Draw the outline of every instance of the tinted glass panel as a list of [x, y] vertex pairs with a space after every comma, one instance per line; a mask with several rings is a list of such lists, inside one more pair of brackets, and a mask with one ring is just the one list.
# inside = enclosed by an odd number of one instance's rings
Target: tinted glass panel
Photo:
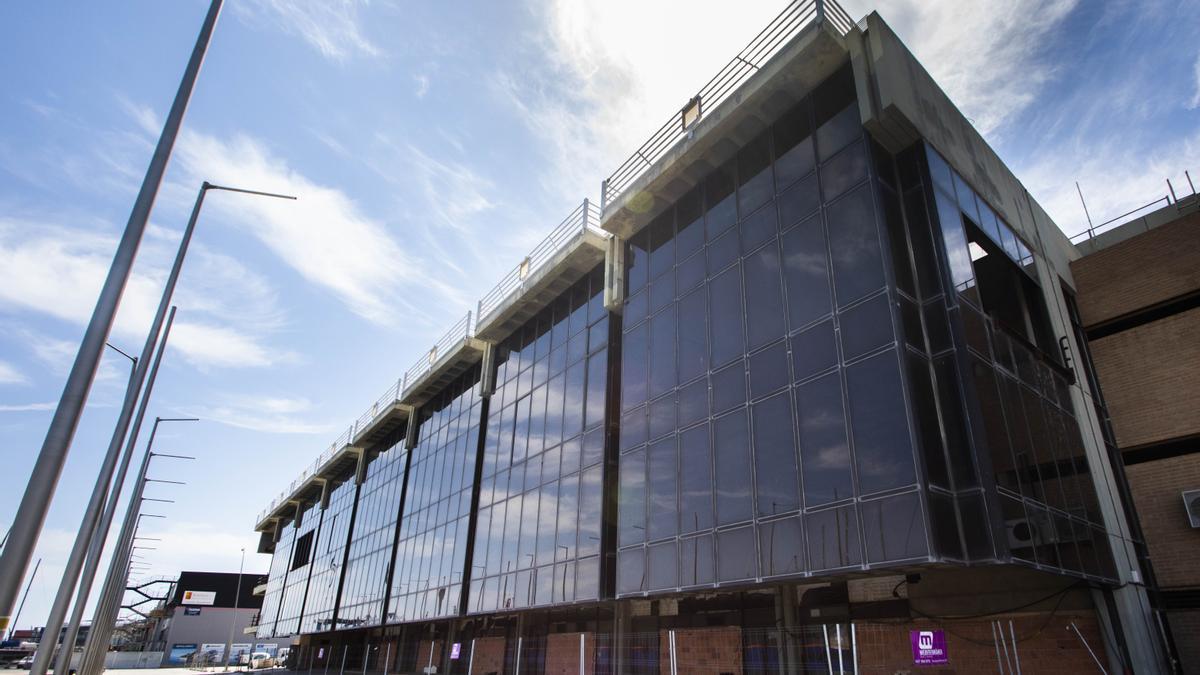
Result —
[[716, 473], [716, 508], [718, 523], [725, 524], [746, 520], [752, 516], [751, 497], [752, 482], [750, 471], [749, 432], [745, 412], [739, 412], [716, 419], [714, 429], [714, 449]]
[[847, 368], [847, 381], [849, 389], [851, 428], [861, 492], [867, 493], [914, 483], [916, 479], [902, 384], [895, 352], [889, 351]]
[[789, 396], [783, 393], [764, 400], [754, 405], [752, 411], [755, 464], [757, 479], [757, 513], [761, 516], [778, 514], [798, 509], [800, 505], [797, 474], [795, 441], [793, 436], [792, 409]]
[[861, 553], [856, 515], [854, 507], [842, 507], [809, 514], [805, 517], [805, 524], [808, 534], [808, 550], [811, 569], [817, 571], [861, 564]]
[[915, 492], [879, 500], [863, 502], [861, 508], [866, 546], [867, 560], [872, 563], [923, 557], [928, 554], [922, 510], [919, 497]]
[[843, 412], [840, 375], [834, 373], [800, 386], [796, 390], [796, 411], [798, 422], [802, 472], [806, 505], [813, 506], [852, 496], [850, 457]]
[[830, 207], [828, 212], [830, 249], [832, 256], [835, 288], [839, 305], [843, 305], [868, 294], [884, 285], [882, 259], [871, 196], [870, 186], [864, 186], [851, 192]]
[[783, 270], [786, 286], [790, 324], [793, 329], [803, 326], [818, 318], [829, 314], [831, 307], [827, 257], [824, 235], [820, 217], [808, 219], [784, 235], [781, 241], [783, 254]]

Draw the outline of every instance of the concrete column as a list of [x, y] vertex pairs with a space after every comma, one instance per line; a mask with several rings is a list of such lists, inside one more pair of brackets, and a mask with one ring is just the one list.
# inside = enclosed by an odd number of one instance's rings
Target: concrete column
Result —
[[360, 485], [365, 481], [367, 469], [369, 462], [368, 454], [364, 448], [351, 448], [357, 452], [357, 462], [355, 474], [356, 483]]
[[613, 672], [622, 673], [628, 671], [628, 650], [629, 646], [627, 637], [629, 632], [631, 619], [631, 603], [627, 601], [616, 601], [614, 605], [613, 620], [613, 632], [611, 638], [612, 652], [611, 661], [613, 665]]
[[485, 342], [484, 347], [481, 366], [481, 392], [483, 397], [488, 398], [495, 392], [495, 344], [491, 342]]
[[316, 478], [321, 484], [320, 507], [323, 510], [328, 507], [329, 503], [330, 494], [333, 488], [331, 481], [325, 478]]
[[298, 530], [302, 524], [302, 518], [303, 506], [301, 502], [297, 500], [290, 500], [289, 503], [291, 503], [295, 509], [293, 526]]
[[411, 412], [407, 424], [405, 445], [406, 449], [411, 450], [416, 446], [418, 438], [418, 416], [419, 410], [414, 407]]
[[608, 241], [605, 259], [605, 267], [604, 305], [607, 310], [618, 313], [622, 311], [624, 298], [625, 264], [625, 239], [614, 235]]

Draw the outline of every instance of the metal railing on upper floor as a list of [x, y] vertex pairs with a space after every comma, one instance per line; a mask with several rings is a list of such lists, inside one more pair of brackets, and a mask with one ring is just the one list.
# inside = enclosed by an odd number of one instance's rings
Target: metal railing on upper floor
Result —
[[602, 212], [673, 146], [688, 134], [691, 128], [725, 100], [777, 53], [796, 35], [809, 25], [827, 22], [843, 36], [853, 28], [854, 22], [835, 0], [794, 0], [690, 99], [682, 109], [675, 113], [603, 182], [601, 188], [601, 208]]
[[562, 221], [511, 271], [477, 303], [477, 313], [469, 311], [461, 318], [418, 360], [309, 465], [259, 514], [256, 523], [260, 523], [318, 472], [332, 458], [355, 439], [360, 431], [369, 428], [379, 416], [391, 410], [392, 406], [404, 400], [410, 389], [444, 357], [460, 344], [474, 337], [479, 316], [488, 317], [508, 299], [522, 290], [526, 279], [569, 245], [579, 235], [590, 230], [602, 236], [610, 236], [599, 228], [600, 211], [593, 202], [586, 199]]
[[602, 235], [607, 236], [600, 228], [600, 213], [598, 208], [586, 199], [558, 225], [514, 268], [502, 278], [500, 282], [481, 298], [476, 310], [477, 324], [484, 323], [507, 299], [521, 290], [525, 281], [577, 236], [590, 230]]

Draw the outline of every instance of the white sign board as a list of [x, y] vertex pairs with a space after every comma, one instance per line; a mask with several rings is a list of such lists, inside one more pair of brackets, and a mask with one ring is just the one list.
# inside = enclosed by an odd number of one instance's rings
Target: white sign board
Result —
[[212, 591], [201, 591], [185, 590], [183, 594], [182, 604], [187, 605], [199, 605], [212, 606], [215, 602], [216, 592]]

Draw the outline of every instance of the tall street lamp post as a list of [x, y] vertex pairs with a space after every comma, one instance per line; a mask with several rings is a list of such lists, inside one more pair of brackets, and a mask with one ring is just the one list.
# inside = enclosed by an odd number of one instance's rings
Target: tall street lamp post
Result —
[[0, 555], [0, 635], [7, 629], [13, 608], [39, 536], [98, 366], [103, 348], [109, 334], [152, 208], [224, 0], [212, 0], [155, 150], [69, 375], [13, 522], [10, 538]]

